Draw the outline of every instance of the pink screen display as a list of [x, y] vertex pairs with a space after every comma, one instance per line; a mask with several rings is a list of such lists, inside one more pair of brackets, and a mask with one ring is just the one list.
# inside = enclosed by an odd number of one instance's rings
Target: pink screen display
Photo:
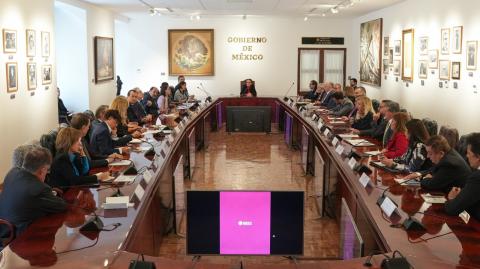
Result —
[[270, 214], [271, 196], [270, 192], [220, 192], [220, 254], [241, 254], [264, 255], [270, 253]]

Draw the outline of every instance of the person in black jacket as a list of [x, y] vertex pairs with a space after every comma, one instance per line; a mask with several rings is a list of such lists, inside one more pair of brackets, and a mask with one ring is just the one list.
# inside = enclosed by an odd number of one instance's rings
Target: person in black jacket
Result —
[[256, 97], [257, 95], [257, 93], [254, 85], [252, 79], [246, 79], [244, 84], [241, 89], [240, 96], [243, 97]]
[[73, 115], [71, 122], [71, 127], [77, 129], [82, 133], [82, 137], [81, 141], [82, 143], [83, 151], [88, 160], [89, 164], [91, 168], [104, 167], [108, 166], [108, 164], [112, 162], [116, 159], [122, 159], [122, 155], [114, 153], [109, 155], [107, 158], [100, 158], [98, 159], [92, 158], [89, 152], [92, 151], [88, 147], [88, 143], [86, 139], [86, 136], [89, 132], [91, 126], [89, 117], [83, 113], [77, 113]]
[[60, 90], [57, 86], [58, 105], [58, 113], [59, 123], [68, 123], [68, 114], [69, 114], [68, 110], [64, 104], [63, 100], [60, 97]]
[[315, 80], [311, 80], [309, 84], [309, 88], [310, 90], [304, 97], [305, 99], [309, 99], [313, 101], [317, 100], [323, 91], [323, 89], [320, 89], [318, 86], [318, 82]]
[[160, 94], [159, 89], [155, 87], [151, 87], [149, 91], [150, 92], [145, 93], [144, 96], [143, 100], [141, 100], [142, 103], [145, 108], [147, 114], [149, 114], [153, 116], [153, 117], [157, 117], [159, 113], [158, 114], [158, 109], [157, 100]]
[[[368, 97], [364, 96], [358, 96], [360, 97], [356, 97], [356, 111], [352, 117], [353, 117], [353, 122], [351, 128], [355, 130], [365, 130], [370, 128], [370, 125], [373, 119], [373, 109], [371, 100]], [[344, 117], [346, 118], [342, 118], [343, 120], [347, 120], [350, 118]]]
[[118, 111], [110, 109], [105, 112], [105, 120], [97, 124], [93, 125], [92, 131], [90, 135], [90, 148], [95, 156], [108, 156], [114, 153], [122, 154], [124, 152], [128, 151], [128, 147], [122, 147], [125, 146], [117, 141], [112, 139], [112, 134], [116, 129], [118, 124], [121, 120], [121, 117]]
[[432, 191], [441, 191], [447, 193], [454, 187], [463, 187], [467, 178], [471, 174], [471, 169], [462, 157], [453, 149], [449, 145], [447, 140], [442, 136], [436, 135], [429, 138], [426, 142], [427, 155], [434, 165], [430, 170], [417, 172], [411, 174], [406, 177], [406, 179], [423, 177], [420, 181], [422, 189]]
[[452, 188], [448, 196], [449, 201], [445, 202], [445, 210], [448, 215], [458, 215], [462, 212], [465, 211], [470, 214], [474, 218], [480, 221], [480, 144], [480, 133], [471, 133], [467, 139], [466, 143], [467, 145], [467, 157], [470, 165], [474, 170], [467, 179], [465, 186], [461, 189], [457, 187]]
[[[7, 220], [14, 225], [17, 236], [24, 231], [30, 223], [37, 219], [50, 214], [64, 211], [67, 207], [67, 203], [61, 198], [56, 196], [51, 187], [44, 183], [45, 178], [52, 162], [52, 157], [48, 149], [38, 146], [33, 146], [26, 154], [24, 159], [22, 168], [14, 167], [7, 173], [4, 182], [4, 188], [0, 195], [0, 218]], [[4, 225], [0, 225], [0, 237], [7, 237], [9, 232]]]
[[57, 136], [56, 145], [57, 154], [53, 162], [50, 172], [50, 176], [48, 184], [53, 187], [65, 187], [91, 185], [97, 184], [101, 181], [109, 179], [109, 172], [100, 173], [93, 175], [89, 175], [90, 167], [89, 161], [84, 152], [81, 141], [82, 135], [81, 131], [78, 130], [71, 127], [67, 127], [60, 130]]

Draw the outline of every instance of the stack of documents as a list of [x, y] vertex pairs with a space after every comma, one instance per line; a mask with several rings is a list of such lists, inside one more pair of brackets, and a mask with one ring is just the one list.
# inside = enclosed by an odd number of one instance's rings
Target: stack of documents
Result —
[[345, 139], [345, 141], [353, 146], [374, 146], [374, 144], [366, 140], [362, 139]]
[[442, 204], [446, 202], [446, 198], [443, 196], [437, 196], [426, 193], [427, 194], [421, 194], [421, 196], [424, 200], [426, 203], [435, 204]]
[[130, 205], [129, 200], [129, 196], [120, 196], [118, 197], [106, 197], [106, 201], [103, 205], [103, 208], [106, 209], [125, 209], [129, 207]]

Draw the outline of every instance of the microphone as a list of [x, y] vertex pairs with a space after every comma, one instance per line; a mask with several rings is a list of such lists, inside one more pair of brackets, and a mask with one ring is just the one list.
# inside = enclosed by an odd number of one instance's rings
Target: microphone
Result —
[[201, 84], [200, 82], [201, 89], [207, 96], [206, 100], [210, 102], [212, 101], [211, 94], [206, 90], [205, 89], [202, 82]]
[[285, 102], [288, 101], [288, 96], [287, 98], [288, 94], [292, 88], [294, 86], [295, 82], [292, 82], [292, 83], [288, 89], [284, 96], [284, 100]]
[[402, 182], [401, 183], [397, 182], [394, 184], [390, 186], [383, 190], [382, 194], [378, 200], [377, 199], [377, 203], [380, 207], [383, 202], [385, 198], [385, 193], [390, 189], [395, 186], [404, 184], [405, 183], [415, 180], [417, 179], [415, 178], [413, 178]]

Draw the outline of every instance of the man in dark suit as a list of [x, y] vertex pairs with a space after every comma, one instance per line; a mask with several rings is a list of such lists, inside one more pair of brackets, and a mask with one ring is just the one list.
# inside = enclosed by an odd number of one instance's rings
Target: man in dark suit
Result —
[[465, 186], [463, 188], [453, 187], [448, 196], [449, 201], [445, 202], [445, 210], [448, 215], [458, 215], [464, 211], [468, 213], [477, 220], [480, 221], [480, 144], [480, 133], [472, 133], [466, 138], [467, 150], [467, 156], [469, 164], [474, 171], [467, 179]]
[[[14, 167], [7, 174], [4, 181], [4, 188], [0, 195], [0, 218], [7, 220], [14, 225], [16, 235], [18, 235], [26, 229], [30, 223], [39, 218], [51, 213], [63, 212], [67, 207], [66, 201], [56, 196], [53, 191], [44, 181], [50, 167], [52, 161], [52, 157], [49, 151], [43, 147], [35, 146], [26, 153], [23, 163], [23, 168]], [[8, 232], [3, 224], [0, 228], [0, 237], [4, 237], [8, 236]]]
[[127, 100], [129, 104], [129, 106], [127, 110], [127, 117], [130, 123], [131, 122], [136, 122], [140, 124], [147, 123], [145, 122], [151, 121], [152, 117], [151, 115], [147, 115], [147, 114], [140, 102], [138, 98], [138, 88], [135, 88], [129, 91], [128, 90]]
[[447, 193], [454, 187], [463, 187], [467, 178], [468, 178], [471, 173], [471, 169], [465, 161], [455, 150], [451, 148], [447, 140], [442, 136], [436, 135], [429, 138], [426, 142], [427, 155], [434, 165], [430, 170], [413, 173], [404, 178], [408, 179], [424, 177], [420, 181], [422, 188], [431, 191], [441, 191]]
[[373, 118], [370, 129], [361, 130], [352, 129], [352, 132], [358, 134], [362, 136], [370, 136], [382, 142], [383, 147], [385, 147], [393, 134], [393, 131], [390, 127], [390, 122], [393, 114], [399, 112], [400, 110], [399, 104], [390, 100], [382, 100], [382, 101], [379, 107], [379, 113], [374, 115]]
[[329, 82], [325, 82], [327, 83], [324, 83], [325, 93], [323, 97], [320, 101], [320, 105], [324, 107], [327, 107], [327, 109], [331, 109], [335, 107], [337, 105], [335, 101], [332, 97], [334, 92], [335, 92], [333, 83]]
[[149, 114], [155, 117], [158, 116], [158, 110], [159, 110], [157, 102], [160, 93], [157, 87], [151, 87], [149, 91], [150, 92], [145, 93], [144, 96], [143, 100], [141, 100], [142, 103], [145, 108], [147, 114]]
[[122, 154], [123, 152], [128, 151], [128, 147], [115, 148], [121, 146], [116, 141], [112, 139], [112, 134], [116, 129], [119, 122], [121, 122], [121, 116], [117, 110], [107, 110], [105, 113], [105, 120], [102, 122], [93, 126], [92, 132], [90, 136], [90, 148], [95, 156], [108, 156], [114, 153]]
[[172, 95], [173, 97], [178, 89], [179, 91], [180, 85], [181, 82], [185, 82], [185, 77], [183, 75], [179, 75], [178, 78], [178, 82], [174, 89], [173, 93], [172, 91]]

